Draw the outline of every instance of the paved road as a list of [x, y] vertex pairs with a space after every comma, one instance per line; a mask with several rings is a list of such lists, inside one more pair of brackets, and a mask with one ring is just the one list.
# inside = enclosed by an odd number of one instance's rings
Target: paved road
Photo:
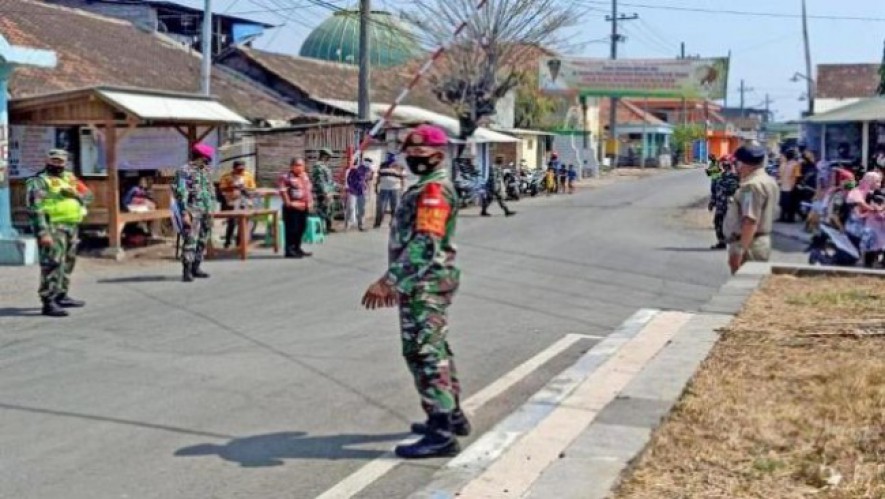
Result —
[[[35, 271], [0, 269], [0, 276], [22, 289], [0, 309], [0, 497], [29, 498], [315, 497], [389, 449], [420, 411], [401, 358], [393, 311], [369, 313], [357, 308], [362, 290], [384, 269], [384, 233], [333, 236], [311, 260], [293, 261], [263, 255], [244, 264], [236, 261], [209, 262], [212, 279], [187, 285], [178, 282], [174, 263], [129, 267], [92, 266], [77, 275], [75, 293], [91, 304], [68, 320], [52, 322], [33, 316]], [[682, 226], [677, 208], [707, 192], [706, 180], [696, 171], [678, 171], [561, 197], [520, 202], [518, 217], [483, 219], [465, 212], [458, 231], [465, 282], [453, 309], [453, 342], [468, 397], [569, 334], [604, 335], [641, 307], [695, 311], [726, 278], [723, 254], [706, 251], [711, 234]], [[499, 420], [594, 343], [581, 339], [503, 394], [482, 405], [475, 420], [480, 432]], [[440, 463], [428, 462], [398, 468], [364, 490], [362, 497], [399, 497], [421, 485]]]

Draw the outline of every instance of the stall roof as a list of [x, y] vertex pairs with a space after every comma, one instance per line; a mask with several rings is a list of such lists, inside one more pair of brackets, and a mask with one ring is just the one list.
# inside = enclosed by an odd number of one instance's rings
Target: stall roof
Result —
[[180, 94], [138, 91], [130, 89], [97, 88], [96, 93], [114, 105], [143, 120], [160, 121], [177, 121], [184, 122], [249, 124], [249, 121], [226, 107], [211, 97], [192, 94]]
[[815, 123], [819, 124], [832, 123], [857, 122], [878, 121], [885, 121], [885, 97], [875, 97], [867, 99], [827, 112], [815, 115], [810, 117], [805, 120], [806, 123]]
[[[56, 105], [61, 103], [90, 102], [97, 98], [113, 108], [141, 121], [169, 123], [213, 125], [218, 124], [249, 124], [250, 122], [220, 103], [213, 97], [196, 94], [169, 92], [123, 87], [98, 86], [75, 90], [33, 96], [12, 100], [10, 104], [12, 113], [25, 110]], [[80, 116], [68, 114], [64, 118], [74, 121], [80, 120], [89, 121], [90, 116]]]
[[[392, 117], [393, 121], [409, 125], [421, 123], [431, 123], [444, 129], [452, 137], [457, 137], [459, 129], [459, 123], [457, 119], [418, 107], [406, 105], [396, 106]], [[479, 126], [474, 135], [476, 142], [481, 143], [519, 143], [520, 139]], [[351, 101], [329, 100], [321, 99], [322, 102], [330, 106], [335, 107], [343, 111], [356, 114], [358, 109], [358, 103]], [[390, 104], [372, 103], [370, 109], [373, 120], [380, 119], [388, 109]]]

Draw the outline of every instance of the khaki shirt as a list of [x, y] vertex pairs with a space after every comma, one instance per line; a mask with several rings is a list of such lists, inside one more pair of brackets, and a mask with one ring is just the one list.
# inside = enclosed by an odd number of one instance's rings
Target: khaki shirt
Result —
[[779, 196], [779, 187], [776, 181], [767, 174], [763, 168], [759, 168], [742, 181], [740, 187], [730, 202], [724, 223], [725, 235], [730, 242], [739, 241], [741, 232], [741, 225], [744, 218], [749, 218], [757, 222], [756, 237], [771, 235], [775, 212]]

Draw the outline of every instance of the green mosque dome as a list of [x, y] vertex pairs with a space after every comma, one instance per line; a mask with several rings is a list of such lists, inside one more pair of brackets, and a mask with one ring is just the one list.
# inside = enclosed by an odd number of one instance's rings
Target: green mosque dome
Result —
[[[323, 60], [351, 64], [359, 64], [359, 10], [342, 10], [327, 19], [311, 32], [305, 40], [300, 50], [300, 56]], [[407, 24], [399, 18], [385, 11], [374, 11], [369, 15], [372, 21], [369, 25], [370, 61], [373, 66], [390, 66], [399, 65], [419, 54], [417, 44]]]

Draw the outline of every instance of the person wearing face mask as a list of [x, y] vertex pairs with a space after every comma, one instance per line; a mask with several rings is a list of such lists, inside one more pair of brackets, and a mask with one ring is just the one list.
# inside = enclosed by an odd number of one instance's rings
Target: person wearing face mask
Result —
[[212, 221], [211, 212], [213, 207], [214, 189], [209, 173], [209, 169], [215, 152], [214, 148], [200, 142], [192, 148], [190, 161], [176, 172], [172, 185], [172, 192], [178, 209], [181, 213], [183, 246], [181, 256], [183, 270], [182, 275], [183, 282], [190, 282], [195, 278], [208, 278], [209, 274], [202, 271], [201, 266], [207, 244], [211, 235]]
[[728, 258], [732, 275], [747, 261], [768, 261], [771, 253], [771, 232], [780, 189], [778, 183], [762, 168], [765, 162], [766, 152], [764, 148], [754, 143], [750, 143], [739, 148], [734, 155], [741, 185], [730, 202], [725, 218], [725, 232], [729, 245]]
[[294, 158], [290, 163], [290, 170], [281, 176], [279, 184], [280, 194], [283, 201], [283, 218], [285, 230], [285, 257], [299, 259], [312, 256], [311, 252], [302, 251], [302, 240], [306, 231], [309, 212], [313, 208], [312, 185], [307, 173], [304, 160], [300, 158]]
[[64, 170], [68, 160], [68, 153], [60, 148], [48, 151], [45, 169], [27, 181], [27, 204], [31, 225], [39, 243], [39, 258], [41, 270], [41, 279], [38, 293], [43, 303], [42, 314], [51, 317], [63, 317], [69, 315], [65, 309], [84, 307], [85, 303], [68, 296], [71, 275], [75, 266], [78, 241], [78, 227], [86, 214], [86, 206], [94, 199], [90, 190], [70, 172]]
[[403, 148], [409, 170], [420, 178], [404, 193], [390, 230], [388, 271], [369, 287], [361, 300], [367, 310], [398, 305], [403, 352], [408, 367], [413, 376], [427, 418], [426, 422], [412, 424], [412, 432], [423, 436], [417, 442], [396, 447], [395, 453], [401, 458], [422, 458], [452, 456], [461, 451], [455, 435], [467, 436], [470, 432], [470, 425], [460, 406], [460, 384], [447, 337], [448, 309], [459, 284], [460, 272], [455, 263], [456, 249], [453, 241], [457, 216], [457, 195], [447, 176], [444, 160], [448, 139], [444, 131], [432, 125], [420, 125], [411, 131], [404, 141]]

